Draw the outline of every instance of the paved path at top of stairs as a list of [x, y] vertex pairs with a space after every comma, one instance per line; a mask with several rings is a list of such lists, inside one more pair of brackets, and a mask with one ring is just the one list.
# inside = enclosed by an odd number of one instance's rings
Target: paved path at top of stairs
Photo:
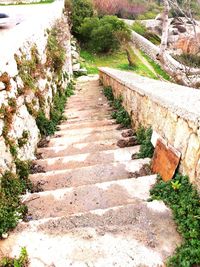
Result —
[[171, 212], [163, 203], [158, 201], [148, 202], [149, 192], [156, 179], [156, 175], [147, 175], [141, 171], [145, 164], [149, 163], [150, 159], [131, 160], [131, 156], [139, 151], [139, 146], [121, 148], [117, 146], [118, 139], [122, 139], [122, 132], [127, 130], [121, 130], [111, 117], [112, 110], [104, 96], [97, 77], [84, 77], [78, 79], [75, 94], [68, 101], [65, 112], [68, 119], [59, 126], [59, 131], [52, 136], [47, 147], [37, 149], [42, 158], [36, 161], [36, 165], [46, 172], [36, 173], [30, 176], [33, 183], [41, 187], [44, 191], [25, 195], [25, 202], [29, 209], [28, 222], [21, 222], [5, 241], [0, 241], [1, 252], [7, 255], [14, 256], [19, 254], [21, 247], [26, 247], [30, 258], [29, 266], [34, 267], [109, 267], [113, 266], [120, 267], [164, 266], [165, 259], [172, 254], [176, 247], [181, 241], [172, 218]]

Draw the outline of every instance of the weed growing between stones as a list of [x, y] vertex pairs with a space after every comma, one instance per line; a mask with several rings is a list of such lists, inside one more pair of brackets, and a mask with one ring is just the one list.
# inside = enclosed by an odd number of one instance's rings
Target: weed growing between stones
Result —
[[[182, 245], [177, 248], [174, 255], [168, 259], [167, 264], [168, 267], [194, 267], [200, 265], [200, 198], [198, 193], [195, 187], [189, 182], [188, 177], [177, 174], [173, 180], [173, 181], [164, 182], [159, 176], [155, 186], [151, 191], [151, 199], [161, 200], [172, 209], [175, 222], [176, 222], [178, 231], [182, 236], [184, 241]], [[179, 185], [174, 187], [174, 184]]]
[[0, 265], [0, 267], [27, 267], [29, 262], [28, 258], [28, 254], [26, 249], [24, 246], [21, 250], [21, 252], [18, 258], [13, 258], [5, 257], [1, 260]]
[[25, 145], [27, 144], [29, 137], [29, 132], [25, 130], [24, 130], [22, 134], [22, 137], [18, 138], [18, 144], [19, 148], [21, 148]]
[[139, 153], [136, 154], [136, 158], [147, 158], [145, 157], [151, 158], [153, 157], [154, 149], [154, 148], [151, 142], [152, 133], [152, 129], [151, 128], [145, 129], [144, 127], [140, 126], [136, 132], [136, 136], [137, 140], [140, 145], [140, 149]]
[[50, 119], [47, 119], [45, 115], [43, 110], [40, 110], [36, 119], [36, 122], [42, 136], [46, 136], [54, 134], [54, 133], [57, 129], [57, 126], [59, 122], [63, 119], [64, 119], [63, 114], [66, 102], [68, 97], [70, 97], [73, 93], [73, 85], [74, 84], [70, 83], [69, 84], [65, 91], [63, 92], [60, 90], [57, 91], [54, 97], [54, 99], [53, 104], [50, 111]]
[[9, 230], [14, 228], [17, 224], [25, 215], [27, 211], [27, 207], [21, 203], [20, 196], [21, 194], [25, 192], [24, 181], [22, 180], [16, 175], [8, 171], [3, 174], [1, 178], [0, 199], [0, 238], [6, 237], [5, 236]]
[[104, 93], [107, 98], [110, 102], [110, 105], [114, 108], [114, 112], [112, 114], [112, 118], [117, 120], [115, 121], [120, 124], [124, 127], [129, 127], [131, 125], [131, 121], [130, 117], [128, 113], [124, 108], [122, 105], [122, 97], [120, 97], [117, 99], [115, 99], [112, 92], [112, 88], [110, 87], [105, 87], [104, 89]]

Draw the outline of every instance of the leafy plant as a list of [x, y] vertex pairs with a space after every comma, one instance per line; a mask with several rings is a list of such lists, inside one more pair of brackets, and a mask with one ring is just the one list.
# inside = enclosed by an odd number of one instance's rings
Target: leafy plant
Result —
[[43, 111], [41, 110], [39, 111], [37, 116], [36, 118], [36, 122], [42, 136], [46, 136], [54, 134], [55, 130], [56, 131], [58, 123], [64, 118], [63, 115], [63, 113], [65, 105], [67, 98], [73, 94], [74, 87], [73, 86], [72, 82], [68, 84], [67, 88], [63, 92], [61, 89], [57, 91], [55, 95], [54, 94], [54, 99], [53, 104], [50, 111], [50, 119], [47, 119]]
[[93, 8], [92, 2], [89, 0], [71, 0], [71, 14], [72, 28], [72, 32], [76, 37], [79, 33], [79, 29], [82, 23], [85, 18], [92, 17], [94, 13]]
[[5, 257], [1, 260], [0, 265], [0, 267], [27, 267], [28, 265], [28, 255], [27, 251], [25, 247], [24, 246], [21, 250], [21, 252], [18, 258], [13, 258]]
[[173, 189], [175, 190], [179, 190], [181, 186], [181, 182], [180, 184], [179, 181], [175, 181], [174, 183], [172, 180], [171, 184]]
[[112, 114], [112, 118], [117, 120], [115, 121], [120, 124], [125, 127], [126, 127], [130, 126], [131, 122], [131, 121], [130, 117], [128, 113], [124, 108], [122, 105], [122, 97], [120, 97], [117, 99], [115, 99], [112, 91], [112, 87], [108, 86], [109, 87], [104, 87], [104, 93], [107, 98], [110, 102], [110, 104], [115, 110]]
[[151, 142], [152, 133], [152, 129], [151, 128], [145, 129], [145, 128], [141, 126], [141, 128], [140, 126], [136, 132], [136, 134], [137, 140], [140, 145], [140, 150], [138, 154], [137, 152], [137, 158], [145, 158], [147, 157], [152, 158], [154, 152], [154, 148]]
[[153, 199], [162, 200], [172, 209], [174, 218], [177, 225], [177, 230], [182, 236], [184, 240], [183, 244], [177, 248], [174, 255], [168, 259], [167, 264], [168, 267], [185, 267], [198, 266], [200, 263], [200, 198], [198, 193], [196, 189], [189, 181], [188, 177], [177, 174], [174, 179], [173, 183], [178, 190], [173, 188], [171, 181], [165, 182], [159, 176], [157, 183], [151, 191], [151, 198]]

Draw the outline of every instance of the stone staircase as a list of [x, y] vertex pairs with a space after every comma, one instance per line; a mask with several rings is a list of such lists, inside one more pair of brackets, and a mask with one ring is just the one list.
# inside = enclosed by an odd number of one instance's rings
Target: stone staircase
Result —
[[1, 251], [5, 254], [12, 256], [18, 255], [21, 247], [26, 247], [29, 255], [31, 267], [54, 267], [83, 266], [108, 267], [112, 266], [123, 267], [165, 266], [164, 262], [173, 252], [176, 247], [180, 242], [180, 238], [176, 231], [170, 211], [163, 203], [158, 201], [148, 202], [150, 188], [156, 181], [156, 175], [139, 175], [143, 166], [149, 163], [151, 159], [142, 159], [132, 160], [131, 155], [139, 151], [139, 146], [120, 148], [117, 145], [118, 140], [122, 139], [122, 132], [127, 130], [117, 130], [121, 128], [111, 118], [111, 110], [96, 76], [92, 76], [78, 79], [75, 95], [69, 99], [65, 113], [68, 119], [59, 126], [59, 131], [51, 138], [47, 147], [37, 149], [41, 159], [36, 160], [36, 165], [46, 172], [36, 173], [30, 176], [33, 183], [42, 188], [42, 192], [26, 195], [26, 203], [29, 209], [28, 222], [21, 222], [15, 230], [10, 235], [8, 239], [0, 242]]

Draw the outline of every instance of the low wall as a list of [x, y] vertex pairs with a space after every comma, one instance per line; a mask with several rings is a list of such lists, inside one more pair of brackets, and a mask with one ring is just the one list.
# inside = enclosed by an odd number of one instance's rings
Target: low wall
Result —
[[[172, 57], [167, 51], [165, 54], [165, 64], [166, 70], [170, 70], [170, 72], [175, 72], [173, 71], [179, 72], [179, 73], [182, 77], [184, 84], [190, 85], [192, 81], [196, 81], [200, 79], [200, 74], [199, 76], [200, 69], [196, 68], [192, 68], [179, 63], [179, 62]], [[131, 41], [134, 45], [135, 46], [146, 54], [154, 61], [160, 65], [162, 67], [163, 67], [159, 60], [157, 60], [157, 54], [158, 56], [160, 50], [158, 46], [155, 45], [151, 42], [139, 34], [134, 31], [132, 31], [131, 36]]]
[[[22, 23], [19, 28], [15, 28], [5, 31], [5, 36], [0, 45], [4, 50], [0, 51], [2, 58], [0, 66], [0, 161], [0, 175], [7, 170], [14, 171], [16, 157], [21, 160], [30, 160], [35, 158], [35, 152], [40, 135], [36, 122], [37, 115], [41, 110], [48, 119], [50, 115], [50, 110], [53, 103], [56, 92], [65, 88], [69, 82], [72, 72], [70, 32], [67, 19], [62, 12], [63, 3], [48, 6], [42, 8], [51, 10], [58, 8], [53, 15], [49, 14], [45, 19], [38, 17], [33, 28], [28, 28], [32, 20]], [[58, 65], [54, 62], [52, 53], [57, 49], [65, 52], [65, 57], [60, 68], [61, 62], [58, 60]], [[58, 30], [56, 34], [52, 31], [52, 27]], [[12, 44], [12, 50], [8, 49]], [[59, 43], [59, 47], [55, 46]]]
[[198, 90], [170, 83], [154, 80], [134, 74], [129, 72], [125, 72], [108, 68], [100, 68], [100, 78], [104, 86], [111, 86], [115, 97], [123, 96], [123, 105], [131, 116], [133, 129], [137, 129], [140, 124], [146, 127], [150, 126], [171, 145], [177, 149], [181, 154], [180, 171], [184, 174], [189, 175], [191, 182], [195, 183], [200, 191], [200, 108], [200, 91]]

